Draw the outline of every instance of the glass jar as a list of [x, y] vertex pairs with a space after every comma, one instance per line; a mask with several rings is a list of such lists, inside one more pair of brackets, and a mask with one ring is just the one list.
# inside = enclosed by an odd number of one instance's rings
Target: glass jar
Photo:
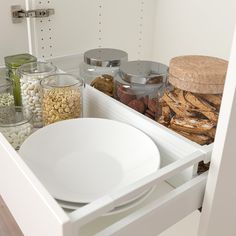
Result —
[[169, 83], [172, 85], [165, 92], [160, 103], [161, 110], [161, 114], [157, 121], [179, 134], [201, 145], [206, 145], [211, 143], [214, 141], [221, 103], [221, 100], [227, 71], [228, 63], [226, 60], [214, 57], [195, 55], [186, 55], [173, 58], [170, 60], [169, 69]]
[[4, 58], [5, 60], [5, 64], [8, 70], [8, 74], [13, 83], [13, 90], [15, 105], [17, 106], [21, 106], [22, 104], [21, 97], [20, 84], [20, 80], [17, 70], [20, 66], [26, 63], [35, 62], [37, 61], [37, 58], [29, 54], [18, 54], [16, 55], [8, 56]]
[[84, 52], [84, 62], [80, 64], [80, 76], [84, 79], [85, 83], [90, 85], [110, 96], [113, 96], [114, 84], [114, 77], [117, 73], [119, 69], [121, 62], [126, 62], [128, 59], [128, 54], [122, 50], [107, 48], [100, 48], [98, 49], [94, 49]]
[[0, 78], [0, 107], [12, 106], [14, 105], [14, 101], [12, 85], [12, 81], [11, 81], [8, 79], [4, 78]]
[[167, 80], [168, 68], [166, 65], [160, 63], [149, 61], [132, 61], [121, 64], [119, 73], [115, 76], [115, 92], [114, 97], [119, 101], [125, 104], [152, 119], [155, 119], [158, 113], [159, 99], [161, 97], [166, 85]]
[[23, 65], [19, 67], [18, 71], [20, 76], [21, 92], [22, 103], [23, 107], [34, 115], [34, 127], [39, 128], [43, 126], [42, 117], [42, 110], [41, 106], [42, 100], [42, 89], [40, 84], [40, 80], [50, 75], [55, 74], [57, 69], [53, 64], [45, 62], [31, 62], [33, 63], [28, 63]]
[[45, 78], [41, 80], [41, 84], [43, 88], [43, 95], [42, 104], [43, 118], [44, 126], [58, 121], [82, 117], [82, 112], [83, 106], [82, 108], [83, 89], [84, 85], [83, 80], [73, 75], [69, 74], [55, 74]]
[[32, 132], [33, 127], [32, 122], [32, 120], [33, 116], [29, 114], [28, 113], [23, 107], [17, 106], [13, 106], [9, 107], [1, 107], [0, 110], [0, 131], [13, 147], [17, 150], [19, 149], [21, 145], [24, 141]]

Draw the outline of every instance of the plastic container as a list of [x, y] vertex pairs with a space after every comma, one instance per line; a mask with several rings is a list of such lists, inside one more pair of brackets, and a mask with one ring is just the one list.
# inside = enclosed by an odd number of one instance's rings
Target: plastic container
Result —
[[0, 107], [13, 106], [14, 104], [14, 99], [13, 92], [12, 81], [11, 81], [8, 79], [4, 78], [0, 78]]
[[114, 97], [119, 101], [127, 105], [152, 119], [155, 119], [159, 111], [159, 98], [161, 97], [166, 85], [168, 72], [168, 67], [165, 65], [157, 62], [147, 61], [132, 61], [121, 64], [119, 73], [115, 76], [115, 92]]
[[17, 106], [21, 106], [22, 104], [21, 97], [20, 84], [20, 80], [17, 70], [20, 66], [26, 63], [35, 62], [37, 61], [37, 58], [29, 54], [16, 54], [18, 55], [13, 55], [5, 57], [5, 64], [8, 70], [8, 74], [13, 83], [13, 90], [15, 105]]
[[19, 149], [21, 145], [28, 136], [32, 133], [33, 127], [32, 123], [33, 117], [33, 115], [28, 114], [28, 110], [27, 112], [23, 107], [16, 106], [12, 106], [10, 107], [1, 107], [0, 110], [0, 131], [14, 148], [17, 150]]
[[47, 77], [41, 80], [41, 84], [43, 88], [42, 110], [43, 112], [43, 120], [44, 126], [58, 121], [82, 117], [83, 105], [82, 101], [83, 95], [83, 89], [84, 85], [83, 80], [73, 75], [69, 74], [56, 74]]
[[42, 101], [42, 89], [40, 84], [40, 80], [50, 75], [55, 74], [57, 69], [52, 63], [40, 62], [34, 62], [32, 63], [28, 63], [23, 65], [19, 67], [18, 71], [20, 75], [21, 90], [22, 104], [26, 110], [27, 110], [31, 113], [34, 114], [34, 127], [39, 128], [43, 126], [42, 115], [42, 109], [41, 105]]
[[80, 64], [80, 76], [84, 79], [85, 83], [90, 85], [110, 96], [113, 96], [114, 84], [114, 77], [117, 73], [119, 69], [120, 63], [128, 61], [128, 54], [122, 50], [107, 48], [97, 48], [99, 49], [94, 49], [84, 52], [84, 62]]
[[201, 145], [211, 144], [214, 140], [218, 119], [225, 79], [227, 71], [228, 62], [222, 59], [213, 57], [205, 56], [191, 55], [189, 56], [182, 56], [171, 59], [169, 67], [169, 83], [172, 85], [172, 89], [165, 92], [160, 103], [161, 111], [160, 117], [158, 118], [158, 122], [168, 127], [183, 136]]

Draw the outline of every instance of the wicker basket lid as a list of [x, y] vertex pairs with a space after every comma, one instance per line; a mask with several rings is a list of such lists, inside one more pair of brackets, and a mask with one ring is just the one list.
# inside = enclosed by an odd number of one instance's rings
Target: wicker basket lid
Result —
[[196, 93], [214, 94], [218, 94], [223, 92], [224, 84], [227, 71], [228, 61], [218, 58], [206, 56], [188, 55], [190, 56], [182, 56], [171, 59], [169, 67], [169, 82], [176, 87], [180, 89]]

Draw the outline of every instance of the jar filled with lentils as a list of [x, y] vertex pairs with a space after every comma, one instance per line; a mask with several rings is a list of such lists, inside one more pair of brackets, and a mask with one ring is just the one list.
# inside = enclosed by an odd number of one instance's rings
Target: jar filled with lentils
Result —
[[82, 117], [82, 113], [83, 107], [82, 108], [83, 89], [84, 85], [83, 80], [73, 75], [69, 74], [55, 74], [47, 77], [41, 80], [41, 85], [43, 89], [42, 107], [43, 117], [43, 122], [45, 126], [58, 121], [76, 118]]
[[14, 105], [14, 100], [12, 83], [13, 82], [8, 79], [4, 78], [0, 78], [0, 107], [5, 107]]
[[42, 117], [42, 110], [41, 106], [42, 100], [42, 89], [40, 84], [40, 80], [50, 75], [55, 74], [57, 69], [53, 64], [45, 62], [34, 62], [32, 63], [28, 63], [21, 66], [19, 68], [20, 79], [21, 89], [22, 104], [26, 110], [27, 110], [34, 115], [34, 127], [39, 128], [43, 126]]

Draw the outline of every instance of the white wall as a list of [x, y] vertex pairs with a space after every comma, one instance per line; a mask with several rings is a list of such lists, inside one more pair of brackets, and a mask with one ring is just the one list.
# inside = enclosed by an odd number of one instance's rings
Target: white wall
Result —
[[168, 64], [171, 58], [179, 55], [190, 54], [202, 54], [220, 57], [228, 59], [231, 46], [234, 29], [236, 21], [236, 0], [157, 0], [156, 10], [156, 19], [154, 47], [154, 60], [160, 61]]
[[0, 0], [0, 54], [0, 66], [4, 66], [4, 56], [21, 53], [26, 52], [28, 52], [28, 37], [27, 32], [26, 21], [24, 21], [24, 23], [17, 24], [13, 24], [11, 18], [10, 6], [13, 5], [21, 5], [24, 9], [25, 7], [25, 1], [23, 0]]

